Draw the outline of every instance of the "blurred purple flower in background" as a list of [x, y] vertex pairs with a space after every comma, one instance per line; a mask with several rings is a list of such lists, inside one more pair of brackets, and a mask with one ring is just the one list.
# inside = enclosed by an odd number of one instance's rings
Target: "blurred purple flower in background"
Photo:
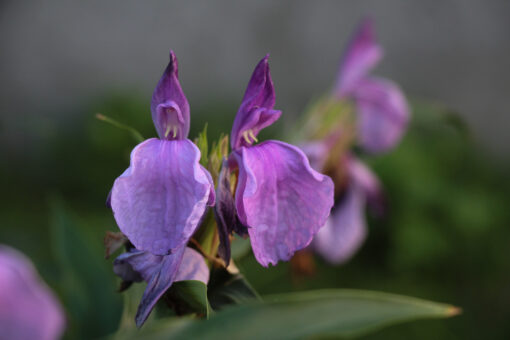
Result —
[[[340, 102], [353, 103], [356, 117], [356, 131], [353, 135], [363, 151], [378, 153], [388, 151], [399, 142], [408, 124], [410, 112], [404, 95], [397, 85], [388, 80], [372, 77], [367, 74], [382, 59], [382, 50], [375, 40], [372, 21], [367, 19], [363, 21], [351, 41], [342, 59], [340, 70], [332, 96]], [[343, 155], [334, 155], [336, 143], [345, 143], [344, 137], [350, 142], [351, 135], [345, 133], [346, 127], [339, 126], [332, 134], [321, 140], [305, 144], [304, 149], [312, 161], [313, 167], [328, 174], [335, 173], [332, 177], [335, 182], [335, 205], [325, 227], [320, 230], [313, 243], [314, 249], [329, 262], [337, 264], [345, 262], [355, 254], [365, 240], [367, 233], [364, 212], [366, 202], [378, 213], [382, 213], [382, 198], [381, 187], [377, 177], [348, 150], [342, 150]]]
[[29, 340], [33, 339], [52, 340], [60, 338], [65, 328], [65, 319], [62, 307], [54, 295], [38, 275], [30, 260], [18, 251], [0, 244], [0, 339], [11, 340]]
[[382, 48], [376, 43], [372, 20], [366, 19], [361, 24], [351, 41], [343, 57], [334, 91], [334, 95], [340, 99], [346, 99], [355, 101], [358, 118], [358, 137], [360, 145], [368, 152], [381, 152], [389, 150], [399, 141], [406, 129], [409, 119], [409, 108], [404, 95], [398, 86], [389, 80], [374, 77], [367, 74], [374, 67], [382, 57]]
[[148, 316], [157, 301], [177, 278], [180, 272], [188, 272], [189, 268], [179, 268], [183, 266], [194, 265], [204, 259], [189, 262], [185, 255], [193, 254], [185, 248], [189, 240], [198, 227], [208, 205], [214, 205], [214, 187], [211, 176], [207, 170], [199, 164], [200, 150], [187, 138], [190, 124], [189, 105], [178, 80], [178, 66], [176, 56], [170, 51], [170, 61], [154, 92], [151, 104], [152, 117], [160, 139], [152, 138], [137, 145], [132, 152], [130, 167], [115, 181], [109, 200], [117, 223], [119, 227], [136, 249], [120, 256], [116, 261], [116, 272], [125, 278], [131, 274], [122, 265], [129, 264], [148, 284], [136, 316], [137, 325], [141, 326]]
[[239, 220], [247, 229], [255, 257], [260, 264], [267, 267], [270, 263], [274, 265], [280, 260], [288, 261], [296, 251], [305, 248], [312, 240], [314, 236], [325, 223], [333, 204], [333, 184], [330, 178], [312, 169], [306, 156], [299, 148], [280, 141], [270, 140], [253, 146], [259, 131], [275, 122], [281, 116], [281, 111], [274, 110], [275, 94], [268, 63], [267, 55], [256, 66], [235, 119], [231, 134], [232, 152], [230, 158], [230, 165], [232, 169], [238, 168], [239, 174], [235, 197], [235, 206]]

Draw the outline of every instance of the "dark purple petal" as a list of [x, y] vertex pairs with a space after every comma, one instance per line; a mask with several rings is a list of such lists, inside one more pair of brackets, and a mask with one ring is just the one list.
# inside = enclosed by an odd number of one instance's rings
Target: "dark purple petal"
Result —
[[[172, 284], [175, 281], [179, 267], [182, 261], [184, 252], [186, 247], [182, 246], [174, 251], [171, 255], [163, 256], [158, 256], [159, 259], [151, 258], [152, 254], [147, 254], [146, 263], [141, 264], [142, 260], [137, 263], [141, 265], [145, 268], [154, 267], [154, 272], [147, 282], [148, 282], [136, 314], [135, 319], [137, 327], [141, 327], [148, 317], [157, 302]], [[136, 270], [135, 266], [132, 267]]]
[[266, 267], [270, 262], [274, 265], [280, 260], [289, 260], [296, 250], [305, 248], [311, 241], [313, 237], [326, 221], [333, 204], [333, 184], [330, 178], [312, 169], [304, 153], [296, 147], [279, 141], [268, 141], [249, 148], [244, 147], [234, 152], [239, 168], [239, 179], [236, 194], [236, 205], [239, 217], [242, 223], [247, 226], [255, 256], [259, 263]]
[[335, 264], [343, 263], [349, 260], [358, 250], [366, 238], [366, 229], [364, 213], [365, 197], [363, 190], [353, 182], [347, 190], [339, 205], [332, 210], [331, 215], [325, 225], [314, 238], [313, 245], [314, 249], [325, 259], [329, 262]]
[[210, 179], [206, 171], [199, 165], [200, 151], [190, 140], [175, 140], [171, 141], [155, 139], [150, 139], [137, 145], [131, 154], [131, 161], [130, 166], [115, 182], [112, 190], [111, 203], [115, 218], [120, 229], [128, 238], [137, 249], [150, 252], [156, 255], [167, 255], [175, 248], [185, 245], [196, 229], [210, 199], [211, 187]]
[[344, 55], [341, 64], [335, 88], [335, 94], [340, 97], [350, 94], [357, 84], [381, 59], [383, 54], [382, 49], [376, 41], [372, 21], [366, 18], [360, 25], [350, 42]]
[[254, 71], [250, 80], [241, 104], [236, 116], [231, 133], [231, 145], [232, 149], [236, 149], [242, 146], [247, 146], [253, 143], [259, 131], [275, 122], [281, 116], [281, 111], [273, 109], [275, 102], [275, 95], [274, 88], [270, 73], [267, 55], [259, 62]]
[[408, 105], [404, 95], [398, 86], [392, 82], [388, 80], [373, 78], [366, 78], [360, 83], [355, 92], [355, 98], [357, 103], [359, 116], [358, 123], [359, 140], [363, 148], [370, 152], [383, 152], [395, 146], [400, 140], [406, 129], [409, 119], [410, 114]]
[[29, 259], [19, 252], [9, 247], [0, 245], [0, 339], [30, 339], [53, 340], [59, 339], [65, 329], [65, 317], [61, 306], [55, 296], [40, 278]]
[[184, 139], [188, 136], [190, 124], [190, 111], [188, 102], [182, 90], [178, 77], [178, 63], [175, 55], [172, 50], [170, 53], [170, 61], [154, 91], [151, 103], [152, 118], [158, 134], [161, 139]]
[[241, 224], [237, 215], [234, 199], [231, 191], [230, 176], [228, 161], [224, 159], [218, 180], [218, 185], [216, 190], [217, 202], [214, 211], [217, 224], [220, 243], [218, 250], [218, 254], [224, 261], [227, 266], [229, 265], [231, 255], [230, 240], [229, 236], [235, 231], [243, 236], [247, 235], [247, 228]]

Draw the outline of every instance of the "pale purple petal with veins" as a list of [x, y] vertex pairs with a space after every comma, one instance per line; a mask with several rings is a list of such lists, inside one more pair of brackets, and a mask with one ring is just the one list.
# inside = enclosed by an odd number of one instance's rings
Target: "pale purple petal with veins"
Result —
[[381, 46], [376, 42], [372, 19], [365, 19], [360, 25], [349, 44], [342, 60], [334, 92], [337, 96], [342, 97], [351, 94], [356, 87], [358, 82], [377, 64], [382, 57], [383, 53]]
[[278, 141], [268, 141], [248, 148], [243, 147], [233, 153], [239, 167], [239, 179], [236, 194], [236, 204], [240, 221], [247, 226], [255, 256], [259, 263], [266, 267], [270, 262], [274, 265], [280, 260], [289, 260], [295, 251], [305, 248], [311, 241], [313, 237], [326, 221], [333, 203], [333, 184], [330, 178], [319, 173], [312, 169], [305, 155], [297, 147]]
[[9, 247], [0, 245], [0, 339], [31, 339], [52, 340], [59, 339], [65, 329], [65, 317], [61, 306], [55, 296], [40, 278], [29, 259], [19, 252]]
[[211, 202], [211, 186], [210, 179], [206, 171], [199, 165], [200, 151], [190, 140], [169, 140], [149, 139], [137, 145], [131, 154], [131, 161], [130, 166], [115, 182], [112, 190], [111, 203], [115, 218], [120, 229], [129, 239], [137, 249], [150, 252], [156, 255], [167, 255], [174, 249], [185, 245], [196, 229], [201, 218], [206, 208], [206, 204]]
[[182, 90], [178, 77], [178, 63], [175, 55], [172, 50], [170, 53], [170, 61], [154, 91], [151, 103], [152, 118], [158, 134], [161, 139], [184, 139], [188, 136], [190, 125], [190, 111], [189, 104]]
[[407, 127], [410, 113], [408, 105], [404, 95], [399, 87], [394, 83], [388, 80], [380, 79], [371, 77], [367, 77], [359, 84], [354, 97], [356, 101], [358, 109], [358, 124], [359, 140], [362, 147], [369, 152], [383, 152], [392, 148], [399, 142]]
[[[235, 118], [231, 133], [231, 146], [234, 150], [242, 146], [248, 146], [254, 142], [253, 137], [256, 137], [259, 131], [275, 122], [282, 115], [280, 110], [274, 110], [275, 98], [274, 88], [270, 73], [267, 55], [258, 63], [253, 73], [248, 85], [240, 107]], [[251, 135], [242, 135], [251, 131]]]

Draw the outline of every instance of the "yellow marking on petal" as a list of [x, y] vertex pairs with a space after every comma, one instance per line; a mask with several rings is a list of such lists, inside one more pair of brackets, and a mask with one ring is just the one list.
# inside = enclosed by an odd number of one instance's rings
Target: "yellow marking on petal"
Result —
[[258, 142], [258, 140], [254, 134], [253, 130], [250, 129], [248, 132], [248, 135], [256, 142]]
[[252, 140], [251, 142], [248, 135], [248, 131], [244, 131], [242, 134], [242, 136], [247, 143], [251, 145], [252, 144]]
[[169, 134], [172, 127], [171, 125], [168, 125], [165, 132], [164, 136], [165, 138], [168, 137]]
[[176, 138], [178, 129], [177, 126], [173, 126], [172, 129], [173, 134], [173, 138]]

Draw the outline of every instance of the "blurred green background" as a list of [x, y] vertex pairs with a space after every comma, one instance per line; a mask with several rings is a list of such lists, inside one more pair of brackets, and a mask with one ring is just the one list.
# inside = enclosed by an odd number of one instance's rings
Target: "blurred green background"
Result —
[[[383, 218], [375, 219], [369, 216], [370, 233], [367, 241], [357, 256], [347, 265], [331, 267], [316, 258], [317, 272], [312, 276], [297, 277], [286, 262], [268, 269], [261, 268], [250, 254], [237, 263], [247, 278], [261, 294], [320, 288], [340, 287], [370, 289], [409, 295], [453, 304], [463, 308], [463, 315], [447, 320], [421, 321], [391, 328], [367, 337], [377, 339], [409, 338], [418, 339], [457, 339], [502, 338], [510, 334], [510, 328], [505, 321], [510, 315], [510, 263], [509, 230], [510, 212], [507, 207], [510, 191], [508, 164], [491, 158], [472, 139], [469, 129], [456, 114], [438, 105], [413, 100], [413, 119], [408, 132], [401, 144], [391, 154], [365, 159], [381, 178], [388, 199], [388, 212]], [[0, 240], [25, 252], [35, 263], [44, 278], [57, 293], [65, 306], [69, 319], [68, 338], [83, 339], [103, 336], [117, 329], [123, 301], [116, 290], [118, 282], [111, 272], [111, 260], [104, 260], [102, 240], [106, 230], [117, 231], [111, 212], [103, 205], [113, 181], [128, 165], [130, 151], [136, 143], [130, 134], [94, 118], [97, 111], [137, 128], [146, 139], [155, 135], [146, 98], [130, 93], [112, 93], [98, 98], [73, 114], [77, 118], [70, 124], [56, 124], [49, 145], [37, 146], [40, 152], [14, 153], [4, 147], [0, 168], [2, 183]], [[208, 122], [210, 143], [230, 127], [238, 103], [208, 103], [206, 107], [193, 106], [191, 138]], [[261, 140], [283, 134], [284, 123], [279, 123], [261, 136]]]

